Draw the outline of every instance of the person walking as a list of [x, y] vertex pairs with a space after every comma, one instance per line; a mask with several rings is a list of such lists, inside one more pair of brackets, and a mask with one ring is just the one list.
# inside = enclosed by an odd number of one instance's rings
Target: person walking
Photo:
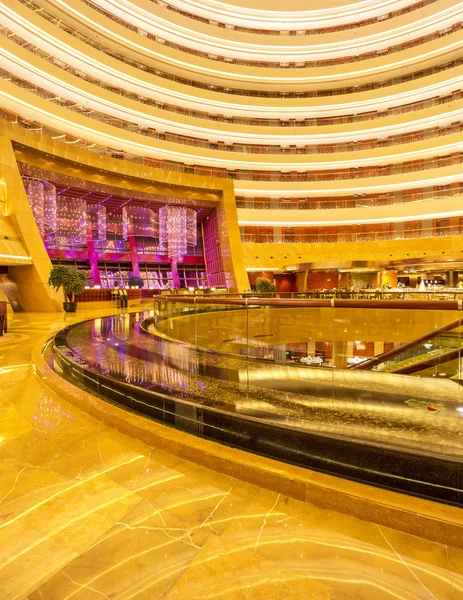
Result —
[[7, 274], [2, 274], [4, 275], [0, 275], [0, 290], [7, 298], [13, 311], [16, 312], [20, 312], [21, 310], [19, 299], [18, 288], [15, 282], [11, 280]]

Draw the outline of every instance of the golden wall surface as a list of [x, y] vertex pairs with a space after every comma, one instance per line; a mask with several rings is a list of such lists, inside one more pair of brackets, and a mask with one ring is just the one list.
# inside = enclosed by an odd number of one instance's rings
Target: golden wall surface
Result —
[[326, 261], [334, 262], [338, 261], [391, 261], [410, 258], [423, 258], [427, 257], [444, 261], [448, 258], [463, 257], [463, 235], [441, 237], [353, 242], [321, 243], [243, 243], [243, 251], [246, 268], [282, 268], [287, 265], [309, 262]]
[[14, 231], [20, 236], [28, 255], [32, 260], [32, 265], [14, 267], [11, 272], [20, 287], [25, 309], [45, 311], [58, 309], [61, 298], [46, 285], [51, 263], [35, 222], [18, 168], [17, 161], [24, 162], [50, 171], [116, 187], [153, 194], [186, 198], [198, 203], [216, 207], [218, 212], [221, 247], [224, 269], [229, 272], [233, 291], [242, 291], [248, 286], [239, 234], [235, 201], [232, 182], [225, 180], [157, 169], [152, 167], [115, 159], [77, 148], [5, 121], [1, 121], [1, 160], [0, 165], [7, 201], [8, 218]]
[[[6, 211], [11, 230], [20, 237], [26, 256], [30, 257], [31, 261], [15, 261], [16, 265], [11, 265], [11, 259], [0, 257], [0, 264], [9, 264], [9, 272], [18, 286], [20, 302], [23, 309], [28, 311], [51, 312], [59, 309], [60, 294], [56, 293], [46, 285], [50, 271], [51, 263], [36, 224], [22, 181], [18, 168], [11, 140], [11, 129], [4, 124], [0, 126], [0, 171], [5, 183], [6, 199]], [[21, 249], [16, 246], [8, 249], [4, 253], [12, 255], [18, 251], [22, 254]]]

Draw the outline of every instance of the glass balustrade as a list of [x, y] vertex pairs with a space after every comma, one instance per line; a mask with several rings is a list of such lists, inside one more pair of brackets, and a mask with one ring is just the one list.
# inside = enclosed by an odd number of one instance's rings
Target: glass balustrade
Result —
[[357, 232], [338, 232], [334, 227], [332, 232], [328, 231], [297, 234], [299, 233], [263, 233], [246, 231], [241, 234], [242, 243], [321, 243], [368, 242], [394, 240], [420, 238], [430, 238], [454, 236], [459, 236], [463, 235], [463, 226], [457, 225], [451, 226], [428, 228], [416, 228], [400, 231], [395, 231], [391, 230], [385, 231]]
[[[301, 466], [456, 505], [462, 505], [461, 482], [463, 397], [461, 361], [462, 304], [456, 301], [398, 300], [219, 298], [162, 295], [155, 298], [154, 310], [113, 316], [77, 324], [61, 332], [53, 342], [55, 369], [72, 381], [120, 405], [193, 434]], [[361, 365], [394, 351], [396, 367], [411, 358], [420, 362], [420, 370], [412, 373], [380, 369], [361, 369]]]

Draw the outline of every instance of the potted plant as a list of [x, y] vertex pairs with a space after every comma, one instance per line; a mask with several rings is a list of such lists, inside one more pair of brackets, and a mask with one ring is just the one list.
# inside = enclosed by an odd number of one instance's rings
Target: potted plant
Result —
[[142, 278], [138, 276], [132, 275], [131, 274], [128, 278], [128, 285], [131, 287], [137, 287], [140, 289], [144, 287], [144, 282]]
[[86, 281], [86, 277], [85, 273], [72, 266], [64, 266], [58, 265], [51, 268], [48, 284], [58, 291], [62, 287], [66, 300], [63, 304], [64, 312], [76, 312], [77, 304], [75, 301], [75, 295], [83, 292]]
[[271, 292], [275, 292], [276, 288], [275, 284], [271, 282], [271, 280], [265, 277], [259, 277], [256, 279], [255, 286], [256, 292], [261, 293]]

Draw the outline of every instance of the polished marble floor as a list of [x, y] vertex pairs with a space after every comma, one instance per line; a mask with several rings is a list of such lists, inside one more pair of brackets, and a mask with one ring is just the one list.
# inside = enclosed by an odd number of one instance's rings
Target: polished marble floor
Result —
[[[463, 600], [463, 552], [297, 501], [224, 476], [151, 447], [107, 427], [56, 396], [35, 375], [30, 360], [31, 349], [39, 337], [72, 321], [73, 316], [25, 314], [13, 317], [8, 334], [0, 339], [0, 599], [61, 600], [127, 599], [152, 600], [246, 599], [369, 600]], [[81, 311], [75, 319], [97, 316]]]

